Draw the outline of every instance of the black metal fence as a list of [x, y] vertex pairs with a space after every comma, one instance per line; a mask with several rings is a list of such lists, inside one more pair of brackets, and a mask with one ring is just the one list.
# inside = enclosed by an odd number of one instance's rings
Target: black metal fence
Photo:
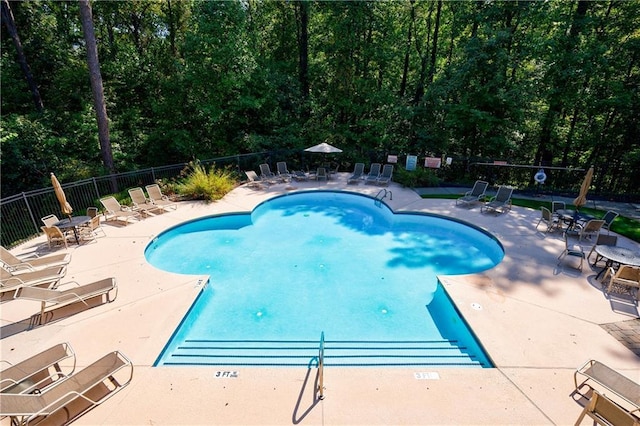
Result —
[[[50, 214], [55, 214], [63, 218], [58, 201], [52, 187], [20, 193], [0, 200], [0, 240], [2, 246], [9, 248], [38, 236], [41, 232], [40, 228], [43, 224], [41, 218]], [[155, 183], [159, 180], [177, 178], [189, 163], [177, 164], [103, 176], [62, 184], [67, 200], [74, 209], [74, 214], [84, 214], [87, 207], [96, 206], [101, 208], [99, 200], [105, 196], [116, 194], [129, 188], [140, 187]], [[267, 152], [222, 157], [201, 161], [202, 165], [210, 165], [214, 164], [218, 167], [228, 167], [238, 171], [256, 169], [259, 163], [270, 160], [272, 154]]]

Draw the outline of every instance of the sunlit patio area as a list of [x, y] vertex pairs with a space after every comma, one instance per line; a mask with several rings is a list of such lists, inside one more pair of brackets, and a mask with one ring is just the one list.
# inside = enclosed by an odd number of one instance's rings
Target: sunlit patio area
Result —
[[[69, 305], [47, 315], [43, 325], [38, 324], [40, 304], [29, 300], [10, 300], [1, 302], [1, 359], [15, 363], [60, 342], [69, 342], [76, 354], [78, 370], [114, 349], [123, 352], [134, 364], [133, 380], [126, 388], [73, 422], [78, 425], [138, 425], [201, 424], [276, 425], [289, 424], [328, 425], [507, 424], [574, 424], [587, 400], [574, 392], [574, 370], [593, 358], [640, 383], [640, 357], [634, 351], [640, 349], [639, 304], [630, 294], [605, 293], [597, 276], [605, 262], [593, 266], [588, 258], [580, 271], [569, 261], [558, 263], [558, 257], [566, 246], [561, 232], [544, 232], [544, 227], [536, 228], [541, 211], [515, 207], [505, 214], [480, 213], [480, 205], [460, 207], [451, 199], [423, 199], [414, 191], [392, 183], [386, 189], [392, 194], [383, 200], [392, 210], [433, 213], [469, 222], [494, 234], [505, 248], [505, 258], [496, 267], [479, 274], [438, 277], [496, 367], [483, 369], [404, 367], [382, 368], [325, 368], [323, 399], [318, 399], [318, 369], [278, 367], [152, 367], [156, 359], [209, 277], [187, 276], [160, 271], [145, 262], [145, 246], [167, 228], [202, 216], [249, 211], [268, 198], [301, 190], [344, 190], [376, 196], [381, 189], [378, 185], [348, 184], [345, 172], [328, 180], [280, 183], [262, 188], [242, 185], [217, 202], [181, 201], [177, 208], [124, 225], [102, 221], [104, 235], [84, 244], [68, 246], [72, 259], [63, 282], [87, 283], [114, 276], [118, 286], [117, 298], [109, 303]], [[21, 257], [36, 253], [45, 255], [66, 249], [50, 250], [43, 235], [11, 251]], [[640, 252], [639, 244], [619, 236], [618, 245]], [[581, 242], [587, 254], [594, 243], [588, 239]]]

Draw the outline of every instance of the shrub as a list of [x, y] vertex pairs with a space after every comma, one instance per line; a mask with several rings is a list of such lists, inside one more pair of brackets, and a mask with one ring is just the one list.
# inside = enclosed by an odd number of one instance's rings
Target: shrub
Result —
[[397, 171], [394, 172], [393, 180], [398, 183], [406, 187], [412, 188], [421, 187], [435, 187], [439, 186], [439, 178], [431, 170], [419, 167], [412, 171], [409, 171], [402, 167], [398, 167]]
[[175, 185], [175, 189], [178, 194], [188, 198], [212, 201], [220, 199], [235, 187], [236, 182], [231, 171], [227, 169], [216, 169], [214, 165], [207, 171], [205, 167], [198, 163], [191, 164], [186, 176], [181, 182]]

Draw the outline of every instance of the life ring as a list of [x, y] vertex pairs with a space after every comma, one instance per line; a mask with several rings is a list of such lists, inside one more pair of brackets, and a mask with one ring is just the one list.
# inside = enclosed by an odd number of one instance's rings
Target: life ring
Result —
[[547, 177], [543, 169], [540, 169], [536, 174], [534, 177], [534, 179], [538, 184], [542, 184], [546, 181]]

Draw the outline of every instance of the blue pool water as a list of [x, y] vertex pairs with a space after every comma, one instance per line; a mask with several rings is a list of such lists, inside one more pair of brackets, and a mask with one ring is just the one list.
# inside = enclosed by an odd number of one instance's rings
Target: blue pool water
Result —
[[251, 214], [230, 214], [203, 218], [174, 227], [161, 234], [146, 248], [145, 255], [150, 264], [167, 271], [188, 274], [209, 274], [210, 280], [157, 360], [156, 365], [191, 364], [224, 365], [304, 365], [317, 349], [321, 331], [326, 335], [326, 356], [330, 359], [330, 348], [335, 348], [335, 365], [364, 365], [373, 357], [375, 365], [467, 365], [490, 366], [490, 362], [436, 279], [436, 274], [467, 274], [489, 269], [501, 261], [504, 254], [503, 248], [494, 237], [473, 226], [438, 216], [419, 214], [394, 214], [384, 205], [366, 196], [337, 192], [295, 192], [270, 200], [256, 207]]

